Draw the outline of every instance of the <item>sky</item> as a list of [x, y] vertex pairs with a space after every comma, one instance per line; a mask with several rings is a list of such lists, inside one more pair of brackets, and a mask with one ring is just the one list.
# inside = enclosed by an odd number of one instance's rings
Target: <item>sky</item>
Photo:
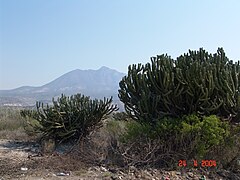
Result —
[[234, 0], [223, 1], [215, 0], [203, 0], [199, 1], [189, 0], [115, 0], [0, 0], [0, 89], [11, 89], [23, 86], [41, 86], [70, 71], [77, 69], [98, 69], [103, 65], [121, 72], [127, 73], [128, 66], [132, 64], [142, 63], [146, 63], [150, 61], [150, 57], [166, 53], [172, 57], [175, 58], [186, 52], [190, 49], [197, 50], [202, 47], [210, 53], [215, 53], [218, 47], [223, 47], [228, 58], [235, 61], [240, 60], [240, 0]]

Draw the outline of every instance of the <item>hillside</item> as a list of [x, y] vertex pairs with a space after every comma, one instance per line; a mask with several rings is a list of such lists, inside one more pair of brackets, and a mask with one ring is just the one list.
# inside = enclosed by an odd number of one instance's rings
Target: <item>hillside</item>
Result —
[[119, 101], [117, 97], [118, 91], [118, 84], [121, 79], [125, 74], [109, 68], [104, 66], [97, 70], [82, 70], [78, 69], [71, 71], [67, 73], [44, 85], [37, 87], [27, 86], [23, 86], [15, 89], [9, 90], [0, 90], [0, 106], [30, 106], [34, 105], [36, 101], [51, 102], [52, 97], [57, 97], [63, 93], [67, 95], [73, 95], [71, 94], [81, 93], [85, 95], [91, 96], [91, 98], [100, 98], [114, 96], [114, 102], [119, 104]]

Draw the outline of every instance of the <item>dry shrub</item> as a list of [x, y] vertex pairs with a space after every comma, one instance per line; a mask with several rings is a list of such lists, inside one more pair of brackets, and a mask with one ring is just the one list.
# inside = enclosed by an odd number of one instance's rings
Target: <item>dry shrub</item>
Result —
[[[117, 150], [119, 154], [121, 154], [125, 164], [129, 166], [144, 167], [162, 167], [173, 168], [177, 166], [178, 160], [183, 159], [187, 159], [188, 157], [186, 149], [187, 150], [192, 150], [192, 152], [195, 147], [194, 146], [194, 142], [190, 147], [189, 144], [185, 142], [175, 136], [169, 137], [168, 141], [163, 140], [159, 138], [153, 139], [143, 135], [144, 136], [140, 136], [133, 141], [130, 141], [126, 143], [122, 143], [118, 148]], [[179, 139], [177, 143], [176, 139]]]
[[122, 134], [124, 130], [124, 122], [118, 121], [116, 121], [112, 119], [106, 119], [103, 125], [103, 127], [97, 130], [87, 137], [82, 139], [82, 141], [76, 146], [72, 149], [71, 153], [72, 155], [81, 157], [84, 162], [88, 164], [101, 165], [101, 164], [108, 165], [123, 165], [122, 156], [119, 156], [119, 155], [116, 150], [118, 148], [119, 144], [119, 138], [120, 134]]

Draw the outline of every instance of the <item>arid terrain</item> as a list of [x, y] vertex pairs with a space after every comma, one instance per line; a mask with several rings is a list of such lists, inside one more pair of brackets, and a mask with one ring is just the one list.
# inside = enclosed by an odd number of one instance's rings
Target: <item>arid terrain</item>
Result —
[[109, 156], [109, 146], [111, 142], [111, 138], [116, 137], [116, 132], [122, 132], [121, 127], [126, 123], [123, 121], [111, 121], [94, 133], [80, 146], [76, 146], [75, 150], [70, 153], [67, 151], [72, 148], [68, 143], [61, 146], [57, 146], [56, 150], [52, 153], [46, 154], [48, 153], [43, 154], [41, 150], [42, 146], [38, 142], [38, 138], [30, 134], [26, 134], [24, 127], [25, 127], [23, 119], [20, 117], [18, 109], [5, 108], [0, 110], [0, 180], [13, 179], [24, 179], [28, 180], [39, 179], [48, 179], [52, 180], [57, 179], [113, 179], [118, 180], [133, 179], [166, 180], [173, 179], [178, 180], [192, 179], [201, 180], [214, 179], [218, 180], [223, 179], [240, 179], [240, 173], [226, 170], [222, 170], [220, 166], [210, 168], [204, 167], [190, 168], [192, 167], [179, 167], [174, 170], [149, 168], [148, 166], [144, 166], [144, 168], [137, 168], [133, 166], [120, 166], [121, 163], [118, 160], [111, 164], [112, 156]]
[[50, 155], [42, 155], [40, 152], [40, 147], [38, 144], [31, 142], [26, 142], [6, 140], [0, 140], [0, 180], [9, 179], [48, 179], [52, 180], [57, 179], [123, 179], [167, 179], [203, 179], [240, 179], [239, 174], [233, 173], [223, 170], [201, 168], [191, 169], [186, 169], [182, 168], [177, 171], [170, 171], [159, 169], [138, 169], [134, 167], [123, 168], [113, 167], [108, 167], [101, 165], [89, 166], [89, 164], [82, 163], [79, 159], [71, 158], [67, 155], [60, 154], [57, 152]]

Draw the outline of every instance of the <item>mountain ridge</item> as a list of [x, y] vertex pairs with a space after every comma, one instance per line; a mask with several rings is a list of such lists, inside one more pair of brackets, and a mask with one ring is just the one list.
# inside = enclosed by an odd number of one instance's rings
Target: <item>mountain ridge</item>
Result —
[[[49, 102], [51, 101], [52, 97], [57, 97], [62, 94], [71, 95], [78, 93], [83, 94], [92, 98], [100, 98], [113, 96], [115, 101], [119, 101], [117, 97], [118, 91], [118, 86], [119, 82], [126, 74], [116, 71], [118, 70], [111, 69], [105, 66], [103, 66], [96, 70], [89, 69], [87, 70], [76, 69], [68, 72], [51, 81], [50, 82], [40, 86], [22, 86], [14, 89], [8, 90], [0, 90], [0, 106], [4, 106], [4, 104], [10, 105], [11, 104], [15, 104], [14, 99], [16, 100], [18, 105], [22, 102], [22, 106], [26, 106], [26, 105], [30, 106], [34, 105], [36, 101], [40, 101]], [[12, 100], [8, 103], [8, 98]]]

